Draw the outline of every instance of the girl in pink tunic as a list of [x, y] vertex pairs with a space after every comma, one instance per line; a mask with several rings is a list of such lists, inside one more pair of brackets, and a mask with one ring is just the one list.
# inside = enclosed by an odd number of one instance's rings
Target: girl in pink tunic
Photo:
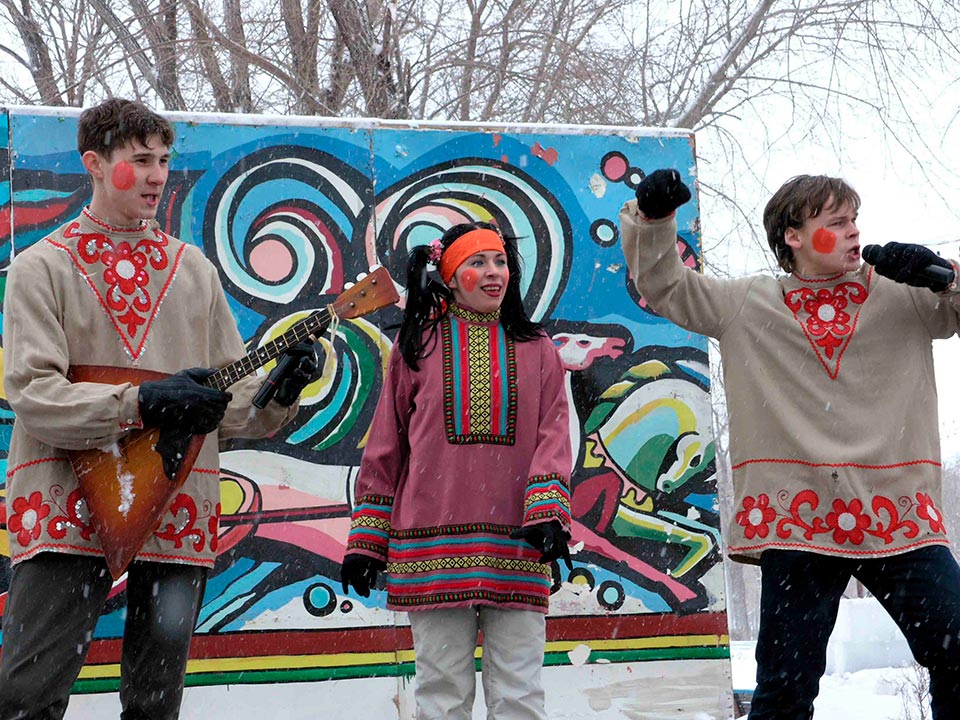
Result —
[[[405, 315], [389, 366], [355, 489], [355, 507], [342, 574], [343, 586], [367, 597], [380, 571], [386, 569], [387, 608], [409, 612], [416, 654], [417, 718], [470, 718], [475, 693], [474, 660], [478, 629], [484, 632], [483, 673], [484, 692], [490, 718], [538, 720], [545, 718], [541, 678], [552, 562], [563, 557], [568, 564], [570, 441], [561, 361], [551, 340], [526, 314], [521, 301], [519, 256], [512, 241], [484, 222], [457, 225], [429, 245], [415, 248], [409, 256]], [[427, 264], [435, 264], [443, 283], [427, 275]]]

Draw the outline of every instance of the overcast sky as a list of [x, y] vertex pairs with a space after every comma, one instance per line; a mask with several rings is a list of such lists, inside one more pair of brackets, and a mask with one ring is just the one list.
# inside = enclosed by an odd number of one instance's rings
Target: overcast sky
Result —
[[[745, 172], [740, 199], [756, 195], [755, 206], [747, 211], [754, 229], [762, 233], [761, 212], [766, 200], [786, 179], [798, 174], [825, 174], [843, 177], [861, 194], [862, 204], [858, 224], [861, 231], [861, 245], [893, 241], [921, 243], [952, 259], [960, 259], [960, 123], [954, 119], [958, 105], [948, 102], [952, 89], [947, 82], [930, 82], [930, 87], [940, 87], [929, 96], [931, 111], [917, 135], [904, 137], [905, 149], [883, 138], [881, 131], [861, 118], [849, 117], [842, 127], [824, 127], [822, 136], [809, 139], [786, 137], [773, 152], [760, 149], [749, 159], [756, 181]], [[701, 196], [702, 235], [707, 261], [734, 275], [769, 271], [772, 255], [766, 247], [747, 251], [729, 235], [732, 221], [725, 210], [707, 197]], [[934, 343], [940, 409], [943, 456], [960, 458], [960, 336]], [[716, 183], [709, 135], [702, 134], [697, 137], [699, 178], [706, 183]], [[927, 156], [922, 166], [911, 160], [909, 153]], [[741, 131], [744, 138], [757, 131], [745, 125]], [[743, 227], [735, 235], [743, 235]]]

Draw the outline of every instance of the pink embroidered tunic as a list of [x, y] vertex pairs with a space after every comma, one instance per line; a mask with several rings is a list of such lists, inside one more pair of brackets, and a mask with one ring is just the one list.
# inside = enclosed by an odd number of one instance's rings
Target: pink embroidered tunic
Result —
[[[9, 268], [4, 300], [4, 390], [16, 415], [9, 452], [6, 482], [6, 519], [13, 564], [45, 551], [90, 555], [103, 555], [65, 450], [112, 447], [124, 434], [142, 427], [138, 406], [138, 389], [131, 384], [71, 383], [66, 378], [71, 364], [128, 367], [171, 373], [190, 367], [221, 367], [247, 354], [214, 268], [198, 249], [163, 233], [152, 220], [136, 230], [112, 228], [86, 212], [18, 255]], [[250, 402], [263, 379], [249, 376], [230, 387], [234, 397], [218, 432], [208, 435], [196, 464], [153, 537], [143, 547], [139, 559], [212, 566], [216, 555], [219, 512], [218, 439], [268, 436], [291, 418], [297, 410], [271, 403], [262, 411], [253, 411]]]
[[931, 339], [951, 337], [958, 331], [958, 309], [951, 299], [888, 280], [864, 264], [855, 272], [820, 278], [753, 276], [731, 280], [707, 277], [682, 266], [676, 250], [676, 220], [645, 221], [636, 215], [636, 202], [631, 200], [620, 212], [623, 247], [633, 279], [653, 310], [684, 328], [719, 340], [726, 388], [736, 513], [726, 529], [728, 552], [735, 560], [755, 561], [765, 548], [797, 549], [848, 557], [880, 557], [931, 544], [948, 544], [941, 507], [941, 460]]
[[347, 550], [387, 561], [387, 608], [403, 611], [482, 605], [547, 612], [551, 584], [550, 567], [538, 562], [539, 553], [523, 541], [508, 538], [515, 528], [556, 519], [569, 528], [569, 475], [571, 452], [562, 365], [552, 341], [545, 336], [526, 342], [515, 342], [506, 335], [496, 315], [481, 315], [455, 305], [441, 325], [436, 348], [412, 371], [394, 347], [354, 492], [356, 499]]

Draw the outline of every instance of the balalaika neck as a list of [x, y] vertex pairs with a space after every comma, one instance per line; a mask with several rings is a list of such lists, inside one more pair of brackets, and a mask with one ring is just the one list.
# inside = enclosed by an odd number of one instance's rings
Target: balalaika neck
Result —
[[331, 320], [331, 309], [318, 310], [295, 324], [277, 338], [255, 349], [242, 358], [212, 373], [203, 384], [221, 391], [226, 389], [234, 383], [252, 373], [260, 367], [279, 356], [298, 343], [311, 337], [315, 339], [327, 329]]

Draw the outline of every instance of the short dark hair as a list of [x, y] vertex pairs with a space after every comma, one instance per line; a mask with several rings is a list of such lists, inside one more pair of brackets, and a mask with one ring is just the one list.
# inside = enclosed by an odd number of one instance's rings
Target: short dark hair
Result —
[[859, 209], [861, 201], [857, 192], [842, 179], [820, 175], [800, 175], [792, 178], [780, 187], [767, 203], [763, 213], [763, 223], [769, 245], [776, 256], [780, 267], [788, 273], [794, 271], [795, 261], [792, 249], [786, 244], [785, 233], [789, 227], [799, 228], [810, 218], [818, 216], [823, 210], [850, 203], [855, 211]]
[[81, 112], [78, 124], [77, 146], [81, 155], [88, 151], [93, 151], [107, 158], [116, 150], [135, 140], [146, 146], [150, 137], [156, 135], [165, 146], [169, 147], [173, 145], [175, 138], [175, 132], [170, 122], [139, 102], [120, 98], [112, 98]]

